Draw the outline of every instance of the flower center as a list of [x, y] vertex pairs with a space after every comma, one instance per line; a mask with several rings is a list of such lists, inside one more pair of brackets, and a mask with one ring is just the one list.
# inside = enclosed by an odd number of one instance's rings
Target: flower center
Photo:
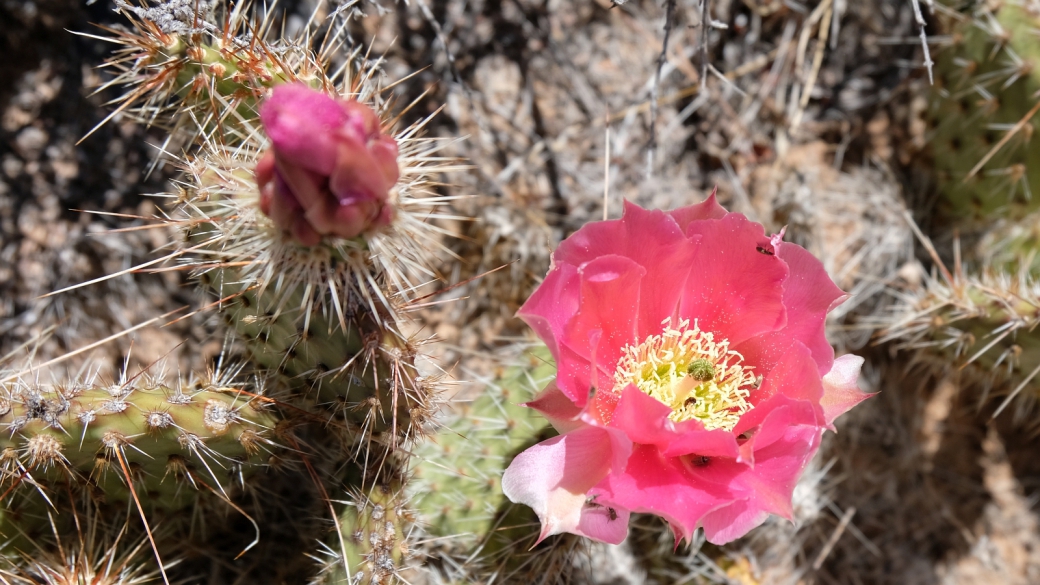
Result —
[[651, 336], [638, 345], [630, 345], [625, 348], [614, 375], [615, 389], [619, 391], [630, 383], [672, 409], [671, 420], [678, 422], [695, 419], [701, 421], [707, 430], [721, 429], [732, 430], [739, 420], [740, 416], [752, 408], [748, 400], [751, 389], [757, 387], [757, 380], [750, 366], [742, 365], [743, 358], [739, 353], [729, 350], [729, 341], [724, 339], [716, 341], [713, 333], [700, 330], [696, 323], [690, 328], [689, 320], [683, 320], [673, 329], [671, 319], [666, 319], [662, 324], [664, 328], [661, 334]]

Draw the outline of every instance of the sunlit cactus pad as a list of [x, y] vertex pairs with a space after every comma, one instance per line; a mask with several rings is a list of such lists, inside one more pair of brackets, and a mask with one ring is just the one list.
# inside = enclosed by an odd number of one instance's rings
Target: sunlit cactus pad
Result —
[[80, 387], [42, 386], [21, 383], [5, 385], [0, 403], [3, 413], [0, 419], [5, 431], [0, 440], [4, 484], [65, 482], [97, 489], [104, 498], [112, 500], [129, 499], [132, 490], [150, 506], [168, 508], [189, 504], [197, 491], [206, 487], [223, 492], [266, 461], [276, 447], [272, 433], [277, 420], [260, 402], [234, 388], [220, 388], [197, 383], [169, 385], [143, 379], [117, 385]]

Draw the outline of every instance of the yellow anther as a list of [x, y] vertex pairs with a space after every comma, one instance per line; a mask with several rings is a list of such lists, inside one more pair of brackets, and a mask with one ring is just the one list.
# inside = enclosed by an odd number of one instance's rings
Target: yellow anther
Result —
[[676, 422], [697, 419], [709, 430], [718, 429], [732, 430], [743, 414], [752, 408], [747, 398], [757, 382], [751, 367], [742, 365], [743, 357], [738, 353], [730, 350], [728, 339], [716, 341], [713, 333], [700, 330], [695, 321], [692, 329], [688, 320], [681, 321], [675, 328], [670, 319], [663, 321], [663, 333], [649, 337], [640, 344], [626, 346], [614, 376], [615, 390], [619, 391], [631, 383], [642, 391], [670, 407], [673, 411], [669, 418]]

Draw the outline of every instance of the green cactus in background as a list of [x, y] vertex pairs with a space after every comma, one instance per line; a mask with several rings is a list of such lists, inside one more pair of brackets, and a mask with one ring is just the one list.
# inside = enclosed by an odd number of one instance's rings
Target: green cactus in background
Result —
[[1002, 220], [990, 226], [977, 244], [974, 255], [978, 264], [995, 273], [1016, 275], [1023, 273], [1035, 276], [1040, 275], [1040, 212], [1033, 212], [1016, 221]]
[[1040, 322], [1040, 286], [1034, 278], [1020, 272], [1017, 277], [987, 273], [980, 277], [946, 276], [942, 278], [927, 278], [923, 285], [906, 293], [891, 315], [878, 317], [873, 324], [879, 326], [879, 342], [893, 342], [896, 348], [916, 352], [917, 360], [944, 370], [957, 365], [969, 379], [990, 389], [1006, 390], [1009, 394], [998, 409], [1002, 411], [1015, 396], [1021, 396], [1019, 413], [1027, 412], [1040, 396], [1040, 340], [1036, 329]]
[[[48, 537], [38, 537], [20, 546], [8, 544], [0, 558], [0, 580], [6, 583], [25, 585], [67, 585], [80, 584], [103, 585], [134, 585], [158, 582], [162, 573], [147, 563], [146, 538], [134, 538], [128, 535], [128, 525], [109, 529], [96, 511], [70, 522], [76, 527], [63, 538], [54, 521], [54, 513], [50, 515], [52, 534]], [[164, 570], [178, 563], [176, 559], [164, 562]], [[69, 512], [76, 516], [76, 509]]]
[[[418, 345], [401, 332], [402, 325], [410, 320], [401, 309], [421, 283], [439, 274], [438, 256], [444, 231], [428, 222], [441, 215], [436, 209], [446, 203], [433, 192], [430, 175], [454, 168], [435, 155], [442, 142], [418, 137], [425, 120], [395, 134], [400, 177], [391, 194], [395, 218], [389, 226], [353, 239], [323, 238], [318, 245], [306, 246], [290, 240], [260, 211], [255, 166], [269, 144], [259, 128], [254, 103], [249, 103], [250, 114], [235, 116], [249, 131], [230, 140], [204, 142], [190, 162], [175, 217], [186, 232], [184, 247], [177, 253], [194, 265], [203, 284], [219, 296], [218, 308], [245, 342], [256, 364], [283, 375], [283, 382], [364, 435], [390, 433], [392, 444], [415, 437], [434, 410], [435, 385], [415, 369]], [[390, 116], [376, 80], [376, 70], [351, 61], [343, 91], [318, 68], [309, 70], [330, 95], [371, 103], [384, 121]], [[313, 55], [299, 63], [318, 63], [322, 60]], [[254, 89], [259, 96], [267, 91], [266, 84]]]
[[149, 125], [154, 124], [170, 130], [187, 130], [198, 138], [208, 132], [216, 131], [224, 141], [236, 142], [249, 131], [249, 121], [255, 117], [255, 106], [272, 87], [281, 83], [297, 82], [317, 86], [330, 82], [322, 72], [324, 58], [319, 59], [299, 42], [248, 42], [243, 39], [247, 27], [257, 40], [267, 38], [275, 20], [267, 17], [251, 23], [252, 8], [246, 3], [236, 5], [226, 17], [227, 29], [218, 29], [211, 13], [215, 3], [202, 3], [189, 14], [179, 14], [167, 5], [148, 7], [117, 1], [118, 8], [129, 20], [132, 27], [130, 31], [109, 29], [114, 41], [122, 46], [106, 64], [116, 75], [106, 86], [124, 86], [126, 90], [113, 113], [126, 111]]
[[930, 115], [935, 127], [931, 143], [935, 169], [946, 212], [967, 227], [999, 217], [1017, 219], [1040, 207], [1040, 143], [1030, 138], [1040, 126], [1038, 92], [1040, 87], [1040, 12], [1034, 3], [1023, 0], [1008, 0], [997, 3], [947, 1], [935, 11], [939, 28], [953, 41], [938, 52]]
[[545, 418], [535, 410], [522, 406], [522, 402], [529, 400], [555, 376], [555, 365], [546, 349], [541, 347], [522, 358], [524, 364], [509, 367], [471, 402], [458, 403], [456, 415], [444, 424], [442, 430], [416, 449], [421, 462], [414, 471], [417, 506], [423, 513], [426, 531], [434, 537], [453, 536], [447, 544], [466, 553], [481, 540], [485, 539], [494, 525], [500, 508], [508, 503], [501, 489], [501, 476], [514, 455], [531, 444], [549, 437]]

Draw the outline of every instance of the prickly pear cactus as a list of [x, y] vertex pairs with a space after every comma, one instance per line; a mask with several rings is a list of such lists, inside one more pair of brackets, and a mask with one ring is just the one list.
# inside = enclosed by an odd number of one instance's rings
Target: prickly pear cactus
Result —
[[[240, 334], [256, 364], [282, 374], [287, 385], [334, 413], [335, 418], [371, 432], [392, 432], [406, 438], [414, 435], [433, 408], [434, 393], [431, 381], [419, 375], [414, 366], [419, 347], [400, 331], [399, 293], [411, 286], [410, 266], [430, 266], [433, 262], [428, 250], [434, 247], [429, 230], [411, 216], [433, 202], [411, 198], [409, 185], [398, 186], [398, 223], [364, 240], [327, 240], [316, 246], [302, 246], [285, 238], [257, 206], [258, 191], [252, 170], [262, 145], [257, 135], [255, 150], [205, 152], [194, 162], [189, 200], [179, 208], [190, 228], [186, 240], [203, 284], [219, 296], [218, 308], [230, 326]], [[422, 174], [422, 154], [416, 153], [416, 173]], [[402, 158], [412, 155], [406, 142]]]
[[952, 217], [967, 220], [966, 227], [978, 221], [1000, 217], [1016, 219], [1036, 209], [1040, 200], [1040, 144], [1030, 138], [1040, 126], [1038, 92], [1040, 85], [1040, 7], [1027, 0], [1009, 0], [1001, 2], [955, 2], [946, 0], [947, 8], [936, 11], [937, 24], [951, 42], [939, 51], [930, 111], [935, 133], [931, 143], [936, 174], [946, 210]]
[[[255, 40], [267, 38], [274, 20], [266, 17], [253, 22], [253, 9], [247, 4], [238, 4], [218, 20], [217, 2], [205, 1], [186, 7], [174, 2], [140, 6], [117, 0], [118, 9], [130, 20], [131, 30], [112, 30], [113, 40], [123, 46], [106, 65], [116, 73], [111, 83], [127, 88], [114, 112], [126, 111], [144, 122], [172, 130], [184, 130], [197, 135], [216, 131], [224, 141], [237, 142], [250, 131], [248, 121], [255, 117], [255, 105], [271, 87], [283, 83], [297, 82], [315, 86], [329, 81], [322, 73], [322, 64], [311, 51], [294, 42], [248, 42], [244, 27], [250, 27]], [[217, 26], [217, 21], [227, 25], [227, 29]]]
[[[420, 373], [420, 342], [403, 331], [421, 330], [408, 313], [426, 291], [420, 286], [448, 272], [439, 265], [444, 230], [434, 224], [446, 202], [434, 191], [433, 175], [453, 169], [453, 163], [436, 154], [445, 142], [421, 137], [425, 119], [404, 128], [392, 114], [378, 67], [355, 50], [329, 75], [330, 53], [312, 51], [310, 27], [296, 40], [269, 35], [272, 20], [241, 5], [177, 10], [174, 3], [142, 8], [121, 4], [136, 30], [115, 35], [124, 48], [112, 61], [119, 73], [114, 83], [127, 89], [119, 108], [145, 122], [169, 129], [177, 140], [188, 140], [169, 219], [183, 234], [166, 259], [188, 267], [211, 299], [204, 308], [215, 310], [244, 344], [252, 365], [276, 390], [275, 407], [293, 422], [285, 441], [292, 451], [282, 469], [308, 473], [295, 498], [292, 482], [275, 482], [279, 496], [303, 503], [307, 515], [335, 519], [336, 543], [326, 545], [335, 560], [322, 566], [308, 565], [323, 583], [394, 583], [409, 557], [412, 518], [404, 506], [406, 460], [413, 441], [422, 437], [436, 404], [437, 377]], [[292, 550], [298, 543], [285, 545], [286, 564], [322, 556], [321, 551]], [[339, 47], [343, 27], [333, 27], [321, 47]], [[359, 466], [375, 472], [342, 480], [342, 470]], [[243, 508], [250, 520], [266, 514], [262, 505]], [[303, 208], [316, 200], [331, 207], [330, 214]], [[293, 118], [275, 132], [279, 115]], [[321, 170], [313, 167], [318, 157], [329, 162]], [[319, 130], [308, 133], [297, 121]]]
[[1033, 212], [1017, 220], [1000, 220], [989, 226], [977, 245], [975, 251], [976, 263], [991, 272], [1012, 275], [1027, 274], [1033, 277], [1040, 275], [1040, 212]]
[[580, 538], [565, 534], [550, 537], [540, 543], [538, 518], [529, 507], [511, 503], [502, 493], [501, 476], [515, 455], [535, 443], [551, 438], [556, 432], [540, 413], [523, 405], [554, 379], [556, 368], [548, 349], [540, 345], [530, 349], [508, 366], [471, 401], [458, 401], [452, 418], [442, 423], [441, 431], [417, 447], [411, 487], [415, 507], [423, 521], [424, 543], [422, 549], [443, 577], [453, 583], [488, 582], [519, 582], [536, 576], [544, 582], [567, 582], [586, 550]]

